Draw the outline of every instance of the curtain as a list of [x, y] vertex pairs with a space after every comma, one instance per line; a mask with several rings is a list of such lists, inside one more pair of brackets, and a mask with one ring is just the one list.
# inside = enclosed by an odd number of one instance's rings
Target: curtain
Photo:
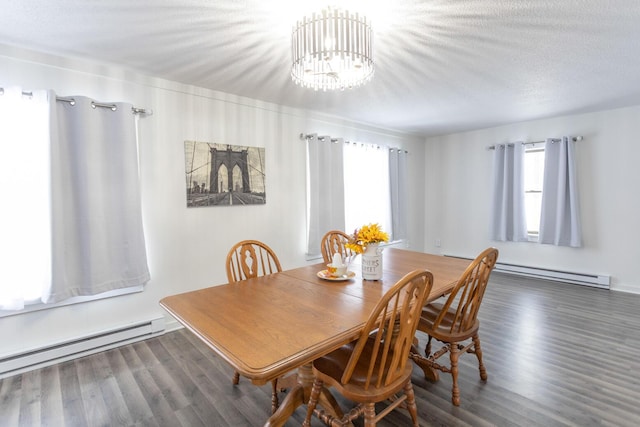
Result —
[[524, 152], [523, 143], [517, 142], [513, 144], [500, 144], [495, 146], [494, 155], [493, 186], [492, 216], [490, 231], [492, 240], [501, 241], [528, 241], [524, 200], [523, 160]]
[[50, 173], [49, 117], [51, 105], [55, 103], [55, 94], [42, 90], [24, 94], [20, 87], [10, 87], [4, 89], [0, 99], [0, 192], [3, 202], [0, 217], [0, 310], [22, 310], [26, 303], [39, 302], [44, 291], [49, 288], [51, 281], [51, 262], [50, 193], [48, 184]]
[[575, 164], [574, 143], [572, 137], [564, 137], [559, 140], [547, 139], [545, 143], [545, 160], [539, 242], [561, 246], [581, 247], [582, 243]]
[[52, 206], [52, 282], [50, 291], [42, 297], [45, 302], [53, 303], [75, 296], [87, 296], [146, 283], [150, 277], [148, 269], [142, 222], [135, 119], [131, 104], [115, 102], [115, 109], [95, 107], [90, 99], [74, 95], [75, 103], [57, 102], [51, 116], [51, 153], [52, 159], [51, 182]]
[[407, 151], [398, 149], [391, 149], [389, 153], [389, 174], [391, 207], [391, 234], [392, 240], [400, 240], [408, 238], [407, 228], [408, 216], [408, 201], [407, 186], [408, 182], [407, 159]]
[[326, 232], [334, 229], [345, 230], [345, 209], [343, 159], [343, 148], [344, 144], [341, 139], [334, 143], [328, 136], [323, 140], [316, 137], [307, 140], [307, 155], [308, 187], [307, 191], [308, 203], [307, 221], [308, 227], [307, 234], [307, 257], [317, 257], [321, 256], [320, 249], [321, 239]]

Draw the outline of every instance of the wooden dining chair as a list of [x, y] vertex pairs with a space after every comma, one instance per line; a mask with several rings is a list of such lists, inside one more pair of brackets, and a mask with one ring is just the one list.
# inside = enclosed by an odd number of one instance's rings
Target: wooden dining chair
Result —
[[321, 241], [321, 252], [325, 263], [331, 263], [334, 253], [341, 253], [346, 261], [356, 255], [353, 251], [345, 246], [349, 239], [349, 235], [343, 231], [337, 230], [331, 230], [324, 235]]
[[[368, 427], [373, 426], [392, 410], [401, 405], [409, 411], [414, 426], [418, 426], [417, 410], [411, 379], [413, 365], [409, 360], [409, 353], [424, 303], [431, 290], [433, 279], [432, 273], [426, 270], [415, 270], [402, 278], [384, 295], [370, 314], [365, 326], [357, 340], [313, 361], [312, 365], [314, 381], [308, 404], [306, 418], [303, 425], [308, 427], [313, 414], [329, 426], [348, 425], [359, 416], [364, 416], [364, 425]], [[325, 385], [332, 387], [347, 399], [359, 403], [339, 420], [322, 409], [316, 409], [319, 397]], [[377, 415], [375, 411], [375, 403], [390, 399], [389, 405]], [[396, 395], [404, 390], [401, 396]]]
[[[428, 341], [425, 348], [425, 357], [418, 354], [418, 350], [414, 347], [410, 356], [413, 361], [423, 369], [426, 378], [437, 380], [437, 373], [434, 369], [452, 374], [452, 403], [458, 407], [460, 403], [460, 393], [458, 385], [458, 360], [461, 354], [468, 353], [474, 353], [478, 360], [481, 381], [487, 381], [487, 374], [482, 359], [482, 353], [479, 336], [479, 327], [480, 323], [477, 317], [489, 278], [498, 258], [498, 250], [494, 248], [487, 248], [473, 260], [462, 275], [444, 303], [430, 303], [423, 308], [420, 321], [417, 330], [428, 334]], [[431, 344], [433, 337], [445, 345], [433, 354], [431, 351]], [[437, 363], [438, 359], [448, 353], [450, 361], [449, 366]]]
[[227, 256], [226, 261], [226, 271], [229, 282], [233, 282], [261, 276], [282, 271], [280, 261], [274, 252], [268, 245], [256, 240], [245, 240], [237, 243], [232, 247]]
[[[282, 271], [280, 262], [274, 251], [266, 244], [256, 240], [244, 240], [235, 244], [228, 253], [226, 260], [226, 270], [228, 281], [233, 282], [257, 277]], [[271, 380], [272, 386], [272, 413], [275, 412], [279, 405], [278, 392], [278, 379]], [[234, 385], [238, 385], [240, 376], [239, 372], [235, 371], [232, 381]]]

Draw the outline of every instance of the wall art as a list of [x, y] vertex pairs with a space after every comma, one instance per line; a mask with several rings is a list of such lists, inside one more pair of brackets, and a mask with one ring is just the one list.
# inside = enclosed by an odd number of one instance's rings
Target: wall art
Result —
[[266, 204], [265, 182], [265, 147], [251, 147], [216, 143], [192, 141], [184, 141], [187, 207], [221, 206]]

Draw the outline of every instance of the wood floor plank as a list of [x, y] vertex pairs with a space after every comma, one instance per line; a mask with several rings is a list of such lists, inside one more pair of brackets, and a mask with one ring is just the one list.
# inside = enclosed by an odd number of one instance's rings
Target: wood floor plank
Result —
[[206, 422], [199, 417], [197, 413], [192, 406], [187, 406], [177, 411], [176, 412], [176, 416], [181, 426], [188, 427], [205, 427], [213, 425]]
[[[161, 362], [160, 368], [147, 371], [161, 392], [163, 397], [169, 406], [175, 411], [182, 409], [190, 405], [190, 402], [180, 386], [179, 387], [168, 368], [168, 359], [163, 365]], [[146, 341], [149, 348], [156, 357], [160, 351], [165, 352], [164, 347], [161, 346], [160, 342], [161, 340], [154, 339]]]
[[92, 373], [95, 377], [96, 384], [99, 389], [101, 395], [108, 414], [106, 418], [112, 423], [119, 425], [129, 425], [133, 423], [134, 419], [129, 412], [125, 397], [120, 388], [112, 367], [109, 362], [109, 355], [117, 354], [117, 352], [104, 352], [95, 355], [87, 359], [91, 365]]
[[169, 425], [176, 424], [177, 418], [174, 410], [162, 392], [149, 373], [145, 371], [138, 371], [133, 374], [137, 384], [142, 394], [145, 398], [155, 418], [156, 417], [161, 425]]
[[[167, 340], [165, 340], [165, 347], [179, 362], [183, 369], [198, 386], [200, 392], [209, 400], [215, 402], [219, 397], [224, 397], [230, 400], [234, 395], [238, 395], [241, 389], [234, 387], [230, 380], [227, 382], [220, 382], [219, 379], [226, 374], [224, 371], [219, 371], [217, 367], [208, 362], [213, 358], [204, 356], [204, 354], [198, 351], [193, 347], [187, 346], [188, 341], [184, 339], [184, 335], [175, 334]], [[235, 406], [226, 405], [216, 405], [216, 412], [221, 416], [223, 425], [241, 425], [248, 422], [242, 411], [238, 411]], [[270, 399], [263, 402], [270, 407], [271, 404]]]
[[151, 370], [156, 371], [164, 369], [159, 363], [153, 361], [156, 359], [144, 341], [144, 345], [135, 347], [136, 353], [144, 355], [144, 360], [150, 361], [147, 365], [149, 369], [138, 369], [131, 372], [141, 393], [154, 415], [147, 420], [155, 420], [161, 426], [177, 425], [181, 424], [177, 416], [175, 409], [167, 399], [151, 374]]
[[35, 425], [39, 424], [41, 417], [41, 406], [40, 371], [37, 370], [28, 372], [23, 375], [21, 387], [22, 389], [20, 404], [21, 407], [19, 423], [22, 425]]
[[[113, 389], [117, 391], [124, 403], [131, 420], [134, 423], [153, 417], [153, 411], [149, 406], [145, 397], [141, 391], [133, 374], [138, 371], [137, 369], [131, 370], [129, 365], [123, 362], [124, 357], [123, 353], [129, 354], [133, 351], [133, 346], [127, 346], [126, 348], [118, 349], [124, 351], [113, 352], [117, 354], [109, 358], [109, 363], [114, 372], [113, 376], [118, 387]], [[114, 397], [121, 398], [115, 392]]]
[[70, 427], [80, 427], [89, 425], [86, 416], [85, 407], [78, 378], [75, 361], [70, 361], [59, 364], [61, 391], [63, 405], [64, 425]]
[[171, 378], [173, 379], [175, 385], [182, 390], [191, 407], [195, 410], [200, 419], [205, 420], [212, 425], [225, 425], [224, 420], [215, 407], [213, 407], [201, 390], [198, 385], [189, 374], [186, 364], [177, 360], [172, 357], [170, 352], [168, 351], [164, 342], [159, 342], [159, 348], [156, 348], [155, 355], [160, 354], [159, 360], [163, 361]]
[[22, 375], [7, 378], [1, 381], [0, 382], [0, 425], [19, 425], [19, 420], [21, 408], [22, 384]]
[[[489, 377], [486, 383], [480, 380], [474, 355], [463, 355], [460, 360], [459, 381], [462, 405], [456, 407], [451, 404], [451, 377], [445, 373], [437, 384], [425, 380], [420, 369], [414, 368], [413, 381], [421, 426], [487, 427], [492, 426], [601, 426], [634, 427], [640, 424], [640, 318], [637, 312], [640, 296], [537, 280], [493, 274], [480, 311], [482, 349]], [[270, 414], [270, 385], [256, 386], [243, 377], [237, 386], [231, 384], [232, 368], [187, 330], [178, 330], [159, 337], [1, 380], [0, 385], [0, 426], [30, 427], [36, 424], [67, 427], [101, 425], [176, 426], [218, 426], [249, 427], [262, 425]], [[380, 427], [405, 426], [409, 419], [405, 410], [391, 413], [379, 423]], [[287, 423], [286, 427], [299, 426], [306, 415], [303, 407], [298, 409]], [[336, 395], [344, 411], [351, 409], [351, 403]], [[315, 417], [311, 426], [318, 427], [322, 425]], [[426, 343], [426, 337], [419, 337], [421, 347]], [[360, 419], [353, 426], [363, 426]]]
[[105, 400], [104, 388], [106, 388], [103, 376], [95, 369], [94, 364], [96, 357], [84, 357], [76, 360], [76, 364], [81, 394], [85, 410], [88, 426], [103, 426], [108, 424], [111, 419], [115, 422], [122, 422], [127, 420], [122, 418], [122, 408], [116, 408], [110, 409]]
[[40, 369], [41, 383], [41, 426], [59, 426], [64, 425], [63, 403], [62, 399], [59, 370], [59, 365], [54, 365]]

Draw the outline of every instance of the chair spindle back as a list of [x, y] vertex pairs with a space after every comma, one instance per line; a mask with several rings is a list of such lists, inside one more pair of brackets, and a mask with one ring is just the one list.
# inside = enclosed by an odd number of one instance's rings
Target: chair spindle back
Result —
[[455, 307], [455, 316], [450, 329], [450, 333], [462, 333], [470, 329], [475, 324], [480, 306], [492, 271], [498, 258], [498, 250], [494, 248], [487, 248], [469, 265], [448, 297], [440, 313], [434, 322], [434, 329], [437, 329], [451, 307]]
[[352, 376], [366, 345], [373, 345], [373, 349], [370, 353], [366, 377], [365, 390], [372, 385], [377, 388], [387, 386], [400, 377], [409, 361], [409, 353], [420, 317], [422, 308], [431, 290], [433, 279], [432, 273], [426, 270], [415, 270], [402, 278], [384, 295], [372, 312], [359, 338], [341, 379], [342, 384], [348, 383]]
[[349, 239], [349, 235], [342, 231], [338, 230], [331, 230], [324, 235], [321, 242], [321, 252], [325, 263], [330, 263], [335, 253], [341, 253], [346, 262], [348, 262], [350, 258], [357, 255], [345, 246]]
[[272, 249], [264, 243], [254, 240], [244, 240], [234, 245], [227, 255], [226, 265], [227, 279], [231, 282], [257, 277], [282, 271], [279, 260]]

